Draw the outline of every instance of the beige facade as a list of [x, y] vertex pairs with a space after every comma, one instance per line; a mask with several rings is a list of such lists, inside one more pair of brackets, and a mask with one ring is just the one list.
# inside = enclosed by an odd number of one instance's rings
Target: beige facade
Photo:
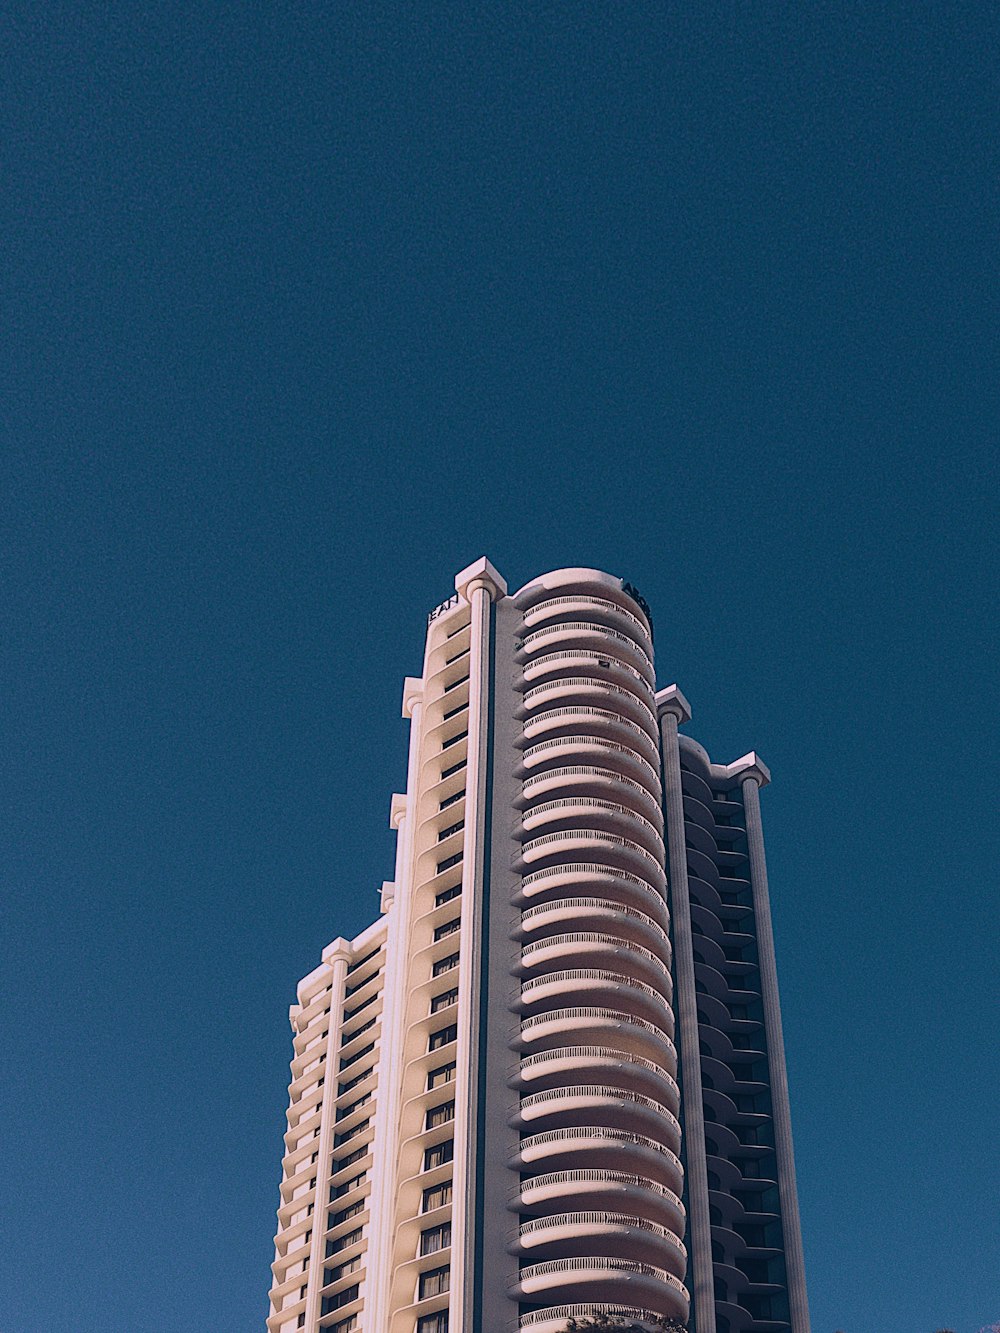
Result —
[[686, 1231], [661, 768], [661, 703], [655, 692], [651, 624], [639, 595], [614, 576], [583, 569], [557, 570], [509, 596], [501, 575], [484, 559], [457, 576], [455, 594], [429, 617], [423, 675], [405, 682], [403, 712], [411, 723], [407, 789], [391, 802], [398, 843], [394, 878], [382, 887], [382, 917], [353, 941], [337, 939], [302, 984], [291, 1012], [294, 1052], [269, 1333], [456, 1333], [561, 1333], [570, 1318], [615, 1311], [638, 1321], [688, 1314]]

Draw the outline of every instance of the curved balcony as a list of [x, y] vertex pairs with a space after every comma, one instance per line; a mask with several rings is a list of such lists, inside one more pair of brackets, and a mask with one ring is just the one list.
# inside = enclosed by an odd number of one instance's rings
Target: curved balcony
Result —
[[547, 769], [530, 774], [523, 782], [520, 803], [525, 805], [535, 800], [542, 800], [557, 795], [572, 795], [591, 796], [627, 805], [653, 823], [662, 835], [663, 818], [658, 795], [651, 788], [652, 784], [640, 782], [629, 776], [597, 764], [576, 764]]
[[513, 1120], [517, 1127], [529, 1132], [540, 1132], [540, 1128], [598, 1127], [611, 1122], [618, 1127], [649, 1136], [678, 1152], [681, 1138], [679, 1123], [674, 1115], [659, 1102], [643, 1094], [604, 1085], [570, 1085], [546, 1090], [522, 1097], [519, 1111]]
[[514, 1169], [551, 1171], [592, 1167], [603, 1169], [626, 1169], [665, 1185], [679, 1195], [683, 1187], [683, 1171], [677, 1154], [664, 1144], [646, 1134], [607, 1126], [574, 1126], [544, 1131], [523, 1137], [512, 1165]]
[[540, 973], [524, 980], [515, 1001], [523, 1008], [531, 1007], [537, 1012], [558, 1008], [571, 1002], [625, 1007], [630, 1014], [646, 1018], [669, 1036], [673, 1035], [673, 1017], [669, 1004], [659, 990], [628, 975], [597, 968], [574, 968]]
[[669, 1003], [671, 993], [670, 976], [663, 959], [649, 949], [617, 934], [583, 930], [546, 936], [524, 944], [521, 954], [521, 965], [524, 970], [550, 967], [561, 969], [569, 962], [577, 962], [590, 966], [601, 966], [624, 970], [628, 976], [635, 976], [651, 986]]
[[529, 1255], [539, 1252], [551, 1258], [581, 1257], [596, 1248], [610, 1255], [650, 1262], [682, 1276], [686, 1267], [686, 1252], [682, 1241], [667, 1227], [635, 1214], [594, 1210], [552, 1214], [523, 1221], [518, 1230], [519, 1253]]
[[525, 662], [521, 668], [522, 684], [529, 687], [555, 676], [587, 675], [597, 682], [605, 682], [631, 690], [647, 703], [651, 709], [655, 709], [655, 697], [651, 679], [643, 672], [613, 653], [580, 647], [550, 652]]
[[557, 796], [527, 807], [514, 826], [523, 834], [533, 834], [567, 825], [601, 828], [622, 833], [644, 845], [660, 862], [664, 856], [664, 847], [660, 829], [650, 820], [628, 806], [599, 797], [587, 795]]
[[526, 656], [580, 648], [608, 655], [617, 660], [624, 661], [643, 674], [651, 685], [655, 676], [650, 654], [634, 635], [593, 620], [558, 621], [529, 632], [519, 645], [519, 654]]
[[510, 1205], [513, 1210], [524, 1213], [542, 1214], [569, 1209], [602, 1210], [633, 1212], [665, 1225], [679, 1235], [684, 1234], [685, 1210], [679, 1195], [667, 1187], [638, 1174], [618, 1170], [598, 1169], [578, 1169], [550, 1172], [525, 1179], [511, 1196]]
[[628, 717], [609, 709], [582, 703], [568, 702], [530, 716], [524, 721], [523, 734], [526, 741], [533, 742], [559, 731], [571, 730], [575, 727], [633, 746], [655, 765], [658, 755], [658, 746], [648, 729]]
[[688, 1309], [688, 1298], [685, 1290], [682, 1305], [676, 1310], [657, 1311], [629, 1304], [587, 1304], [578, 1301], [520, 1315], [518, 1322], [518, 1330], [528, 1330], [532, 1333], [564, 1333], [569, 1320], [593, 1319], [600, 1316], [614, 1316], [626, 1325], [638, 1325], [647, 1324], [653, 1330], [664, 1313], [684, 1318]]
[[576, 895], [588, 890], [598, 891], [618, 905], [631, 906], [655, 919], [665, 928], [669, 922], [663, 888], [654, 883], [651, 875], [647, 878], [631, 872], [593, 862], [570, 862], [547, 866], [522, 877], [514, 899], [519, 903], [535, 904], [536, 900], [543, 899], [537, 905], [549, 907], [557, 894]]
[[567, 1039], [584, 1044], [618, 1045], [622, 1050], [649, 1058], [663, 1065], [672, 1076], [676, 1076], [677, 1058], [673, 1041], [660, 1026], [634, 1014], [600, 1006], [573, 1006], [535, 1014], [521, 1020], [520, 1041], [532, 1051], [570, 1044]]
[[666, 888], [666, 876], [661, 861], [638, 842], [609, 831], [587, 828], [575, 828], [539, 836], [525, 843], [515, 861], [516, 868], [530, 871], [538, 867], [541, 862], [565, 858], [573, 861], [598, 856], [614, 867], [640, 874], [663, 892]]
[[679, 1104], [679, 1091], [676, 1081], [657, 1062], [625, 1053], [610, 1047], [573, 1045], [542, 1051], [522, 1059], [518, 1071], [509, 1079], [512, 1085], [529, 1092], [542, 1088], [570, 1085], [578, 1081], [581, 1076], [610, 1085], [646, 1094], [676, 1114]]
[[569, 925], [587, 932], [594, 931], [641, 948], [655, 957], [662, 968], [669, 968], [671, 952], [668, 934], [658, 920], [641, 910], [606, 898], [578, 896], [558, 898], [526, 909], [521, 913], [520, 934], [527, 942], [522, 953], [523, 959], [527, 950], [564, 933]]
[[637, 745], [608, 740], [597, 736], [576, 732], [570, 735], [550, 738], [531, 746], [522, 753], [521, 760], [522, 776], [526, 777], [547, 768], [587, 762], [607, 768], [643, 783], [653, 795], [658, 797], [660, 792], [659, 775], [655, 766]]
[[[521, 1268], [518, 1283], [511, 1295], [522, 1300], [588, 1300], [601, 1302], [600, 1310], [604, 1312], [608, 1303], [623, 1302], [657, 1309], [659, 1315], [682, 1317], [687, 1312], [688, 1294], [681, 1281], [662, 1267], [629, 1259], [607, 1256], [590, 1255], [525, 1265]], [[548, 1318], [554, 1311], [535, 1311]], [[564, 1319], [558, 1326], [561, 1333], [567, 1326]]]
[[624, 678], [614, 682], [591, 675], [568, 675], [546, 680], [525, 690], [516, 714], [523, 718], [534, 714], [536, 710], [581, 703], [607, 708], [623, 716], [627, 716], [650, 730], [656, 726], [655, 708], [643, 681]]
[[538, 625], [554, 618], [578, 618], [599, 619], [605, 616], [613, 626], [625, 629], [641, 643], [652, 647], [651, 632], [648, 620], [641, 613], [637, 615], [616, 602], [604, 597], [580, 593], [552, 597], [536, 603], [524, 611], [523, 622], [526, 629], [533, 629]]

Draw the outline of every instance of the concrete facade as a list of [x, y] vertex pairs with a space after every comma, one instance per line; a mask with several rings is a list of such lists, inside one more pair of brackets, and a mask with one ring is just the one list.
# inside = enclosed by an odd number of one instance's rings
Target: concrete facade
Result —
[[294, 1052], [268, 1333], [516, 1333], [563, 1333], [569, 1321], [606, 1313], [649, 1325], [665, 1316], [689, 1320], [696, 1333], [809, 1333], [758, 791], [768, 775], [754, 755], [720, 766], [678, 730], [691, 713], [675, 685], [656, 693], [651, 619], [639, 593], [616, 577], [590, 569], [555, 570], [510, 595], [502, 576], [483, 558], [457, 576], [455, 593], [429, 616], [423, 672], [403, 685], [410, 740], [406, 792], [391, 800], [397, 848], [394, 878], [382, 886], [382, 917], [354, 940], [335, 940], [291, 1007]]

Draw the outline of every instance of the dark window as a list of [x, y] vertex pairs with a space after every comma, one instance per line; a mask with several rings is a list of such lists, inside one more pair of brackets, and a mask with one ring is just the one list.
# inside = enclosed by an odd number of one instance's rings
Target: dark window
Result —
[[435, 898], [435, 906], [440, 906], [456, 898], [461, 895], [462, 888], [461, 882], [439, 892]]
[[456, 823], [441, 830], [438, 834], [438, 842], [442, 841], [465, 828], [464, 820], [461, 820]]
[[431, 1001], [430, 1010], [432, 1014], [449, 1007], [457, 1002], [458, 996], [458, 988], [454, 987], [446, 991], [433, 997]]
[[460, 742], [462, 739], [466, 739], [468, 735], [468, 729], [449, 738], [442, 742], [442, 750], [445, 750]]
[[447, 693], [469, 680], [469, 676], [467, 675], [453, 682], [452, 682], [444, 687], [443, 693]]
[[463, 858], [463, 852], [459, 851], [453, 855], [444, 859], [443, 861], [437, 864], [436, 873], [440, 873], [449, 868], [460, 863]]
[[427, 1083], [427, 1091], [450, 1083], [455, 1080], [456, 1062], [451, 1062], [429, 1071]]
[[454, 1140], [448, 1140], [425, 1150], [423, 1162], [423, 1170], [427, 1171], [451, 1162], [454, 1156]]
[[437, 1313], [420, 1317], [417, 1322], [416, 1333], [448, 1333], [448, 1311], [446, 1310]]
[[456, 918], [444, 923], [435, 928], [433, 937], [435, 942], [447, 937], [459, 931], [461, 924], [460, 918]]
[[455, 1115], [455, 1101], [450, 1101], [427, 1111], [425, 1129], [430, 1130], [452, 1121]]
[[422, 1212], [428, 1212], [451, 1203], [453, 1195], [453, 1182], [449, 1180], [438, 1185], [424, 1190], [422, 1198]]
[[340, 1292], [323, 1299], [321, 1306], [321, 1316], [350, 1303], [358, 1297], [360, 1284], [353, 1284]]
[[345, 1234], [339, 1238], [328, 1241], [326, 1249], [326, 1257], [343, 1250], [360, 1241], [363, 1235], [363, 1228], [359, 1227], [350, 1232]]
[[467, 766], [467, 760], [463, 759], [455, 764], [442, 771], [441, 778], [443, 780], [460, 771]]
[[461, 790], [446, 798], [439, 803], [439, 810], [442, 811], [465, 797], [465, 791]]
[[432, 974], [435, 978], [453, 969], [458, 966], [460, 959], [459, 953], [455, 952], [440, 959], [433, 965]]
[[435, 1051], [457, 1040], [457, 1024], [451, 1024], [446, 1027], [432, 1033], [429, 1039], [429, 1051]]
[[335, 1227], [352, 1218], [358, 1215], [365, 1210], [366, 1201], [361, 1199], [336, 1212], [330, 1214], [328, 1225], [330, 1227]]
[[419, 1300], [449, 1292], [450, 1287], [450, 1266], [444, 1266], [439, 1268], [430, 1270], [421, 1274], [419, 1284]]
[[451, 1222], [449, 1221], [423, 1231], [420, 1238], [420, 1255], [422, 1256], [438, 1252], [451, 1246]]

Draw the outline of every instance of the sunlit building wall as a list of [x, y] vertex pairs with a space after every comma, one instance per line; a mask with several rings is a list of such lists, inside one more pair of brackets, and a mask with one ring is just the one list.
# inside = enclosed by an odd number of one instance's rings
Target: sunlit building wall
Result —
[[301, 985], [291, 1013], [294, 1051], [269, 1327], [270, 1333], [446, 1333], [563, 1333], [569, 1320], [609, 1314], [648, 1325], [666, 1316], [689, 1320], [698, 1333], [809, 1333], [758, 797], [768, 774], [755, 755], [721, 766], [678, 730], [690, 713], [675, 685], [656, 692], [650, 611], [634, 588], [600, 571], [567, 568], [536, 579], [513, 595], [486, 559], [458, 575], [455, 594], [429, 616], [423, 673], [405, 682], [403, 710], [411, 725], [406, 793], [391, 800], [397, 848], [394, 878], [381, 887], [381, 918], [352, 941], [337, 939]]

